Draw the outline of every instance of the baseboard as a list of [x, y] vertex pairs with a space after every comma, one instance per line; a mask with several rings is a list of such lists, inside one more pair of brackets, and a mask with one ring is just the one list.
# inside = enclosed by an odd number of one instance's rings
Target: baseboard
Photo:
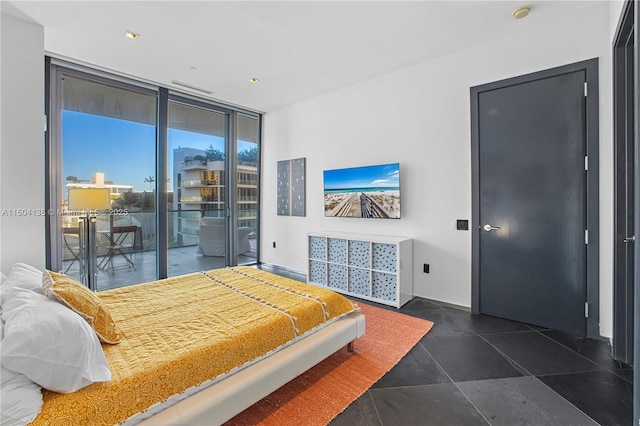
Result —
[[426, 300], [431, 303], [435, 304], [439, 306], [455, 309], [470, 313], [471, 312], [471, 308], [466, 306], [445, 302], [420, 296], [413, 296], [415, 297], [419, 297], [422, 299]]
[[300, 274], [306, 276], [306, 271], [297, 270], [292, 268], [270, 263], [264, 262], [259, 262], [258, 267], [263, 266], [270, 268], [278, 269], [283, 271]]

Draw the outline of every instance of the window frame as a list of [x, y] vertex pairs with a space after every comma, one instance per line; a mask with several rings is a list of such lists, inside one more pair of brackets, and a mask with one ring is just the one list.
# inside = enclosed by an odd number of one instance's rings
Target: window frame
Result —
[[[208, 99], [153, 83], [47, 56], [45, 60], [45, 118], [46, 122], [45, 139], [45, 208], [49, 211], [57, 211], [63, 202], [62, 179], [62, 128], [61, 124], [62, 86], [62, 79], [67, 75], [143, 94], [155, 96], [157, 101], [156, 133], [156, 213], [157, 217], [156, 242], [156, 280], [168, 277], [168, 212], [169, 208], [167, 186], [169, 156], [168, 147], [168, 108], [171, 101], [226, 114], [226, 133], [225, 168], [226, 172], [225, 196], [227, 211], [226, 217], [227, 221], [225, 266], [236, 266], [238, 257], [234, 254], [238, 236], [237, 226], [231, 226], [239, 221], [238, 207], [237, 168], [238, 164], [237, 139], [237, 122], [240, 114], [257, 120], [258, 138], [256, 233], [258, 237], [255, 262], [259, 263], [260, 255], [259, 250], [260, 220], [262, 129], [262, 112], [223, 103], [214, 99]], [[58, 214], [47, 215], [45, 226], [46, 230], [46, 267], [51, 270], [59, 270], [63, 263], [62, 236]], [[174, 198], [177, 192], [174, 187]]]

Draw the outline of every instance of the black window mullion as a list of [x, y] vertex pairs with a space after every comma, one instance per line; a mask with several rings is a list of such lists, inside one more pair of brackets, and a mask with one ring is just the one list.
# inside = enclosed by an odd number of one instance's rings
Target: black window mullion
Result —
[[227, 266], [233, 266], [237, 265], [236, 243], [238, 236], [238, 227], [237, 190], [237, 143], [236, 112], [227, 115], [228, 119], [227, 144], [227, 158], [225, 167], [227, 171], [227, 183], [226, 190], [227, 210], [230, 214], [227, 215], [229, 234], [227, 256]]
[[157, 266], [156, 270], [158, 279], [163, 279], [168, 277], [168, 199], [167, 195], [168, 153], [168, 106], [169, 98], [167, 88], [159, 88], [158, 99], [157, 117], [156, 166], [156, 212], [157, 216], [156, 225], [156, 245], [157, 253], [156, 258]]

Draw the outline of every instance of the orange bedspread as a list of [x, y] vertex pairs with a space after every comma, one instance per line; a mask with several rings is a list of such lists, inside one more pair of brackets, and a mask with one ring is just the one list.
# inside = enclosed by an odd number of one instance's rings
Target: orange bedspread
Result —
[[112, 371], [112, 382], [95, 383], [77, 392], [66, 395], [45, 391], [43, 410], [32, 425], [110, 425], [122, 423], [135, 414], [144, 411], [154, 404], [164, 402], [170, 397], [218, 376], [287, 344], [312, 329], [355, 309], [351, 302], [336, 293], [248, 267], [237, 267], [157, 281], [98, 293], [109, 309], [123, 336], [123, 341], [117, 345], [102, 345]]

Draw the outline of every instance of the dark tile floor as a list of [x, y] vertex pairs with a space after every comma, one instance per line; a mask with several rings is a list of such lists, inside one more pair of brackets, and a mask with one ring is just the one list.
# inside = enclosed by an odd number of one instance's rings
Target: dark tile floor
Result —
[[[405, 314], [433, 321], [435, 326], [398, 364], [332, 422], [332, 426], [375, 425], [393, 426], [426, 425], [563, 425], [632, 425], [632, 368], [612, 360], [608, 343], [496, 318], [476, 315], [416, 297], [398, 311]], [[262, 266], [266, 270], [304, 281], [304, 275]]]

